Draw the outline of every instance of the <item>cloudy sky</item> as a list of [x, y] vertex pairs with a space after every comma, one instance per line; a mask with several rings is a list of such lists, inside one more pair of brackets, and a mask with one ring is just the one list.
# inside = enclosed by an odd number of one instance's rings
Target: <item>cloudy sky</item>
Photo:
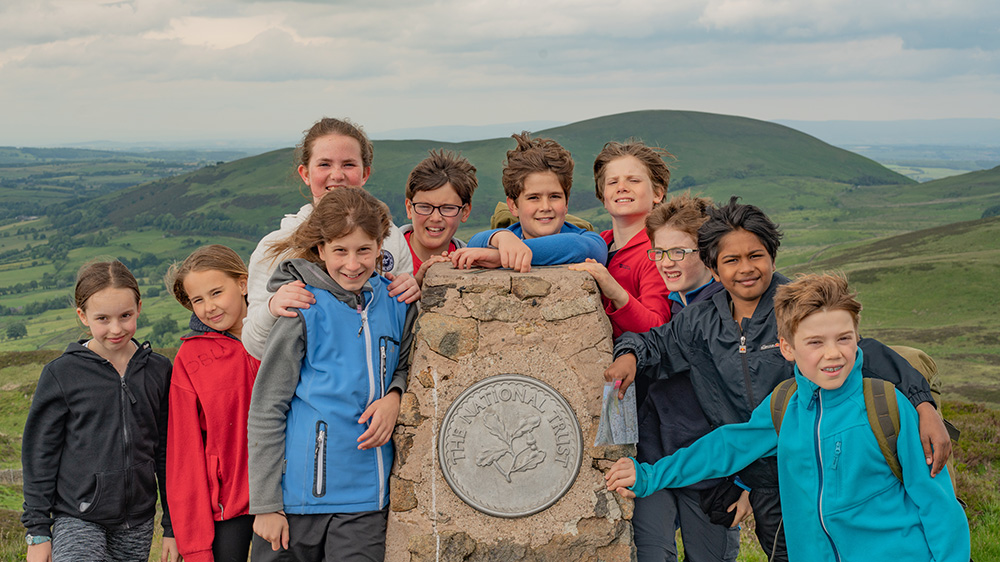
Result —
[[543, 120], [567, 122], [638, 109], [685, 109], [746, 116], [760, 119], [861, 120], [1000, 117], [1000, 2], [989, 0], [342, 0], [289, 1], [255, 0], [3, 0], [0, 4], [0, 144], [39, 145], [99, 140], [126, 141], [297, 140], [302, 130], [322, 115], [351, 117], [370, 132], [440, 125], [477, 125]]

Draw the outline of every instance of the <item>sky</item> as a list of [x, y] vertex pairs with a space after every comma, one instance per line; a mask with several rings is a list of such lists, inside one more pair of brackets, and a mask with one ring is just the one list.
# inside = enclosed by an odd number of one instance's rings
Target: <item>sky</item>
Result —
[[543, 121], [569, 122], [640, 109], [694, 110], [772, 120], [878, 120], [1000, 117], [1000, 2], [989, 0], [348, 0], [283, 1], [261, 0], [4, 0], [0, 5], [0, 145], [43, 146], [102, 140], [124, 142], [209, 142], [232, 139], [294, 144], [309, 125], [322, 116], [351, 118], [371, 133], [403, 128]]

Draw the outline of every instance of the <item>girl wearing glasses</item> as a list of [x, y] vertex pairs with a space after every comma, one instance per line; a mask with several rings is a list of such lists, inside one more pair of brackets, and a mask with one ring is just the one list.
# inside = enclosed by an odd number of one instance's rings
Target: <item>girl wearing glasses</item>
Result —
[[401, 230], [409, 246], [414, 276], [421, 285], [428, 266], [441, 261], [446, 261], [448, 253], [465, 246], [465, 242], [454, 237], [460, 224], [466, 222], [470, 216], [472, 196], [477, 186], [476, 169], [468, 160], [449, 151], [433, 151], [411, 171], [407, 180], [405, 201], [407, 216], [413, 224], [403, 226]]

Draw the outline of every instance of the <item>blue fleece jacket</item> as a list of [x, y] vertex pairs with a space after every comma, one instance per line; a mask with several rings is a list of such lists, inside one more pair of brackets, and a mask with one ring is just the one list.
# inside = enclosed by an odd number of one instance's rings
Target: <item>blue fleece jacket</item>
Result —
[[[520, 221], [506, 228], [522, 239], [532, 252], [532, 266], [569, 264], [584, 262], [586, 258], [592, 258], [604, 265], [607, 263], [607, 245], [599, 234], [581, 228], [567, 222], [564, 223], [559, 233], [537, 238], [524, 239]], [[487, 248], [493, 234], [503, 229], [494, 229], [478, 233], [470, 239], [468, 246], [475, 248]]]
[[919, 437], [917, 411], [897, 389], [901, 428], [897, 446], [903, 473], [902, 483], [892, 474], [877, 444], [867, 418], [862, 389], [862, 353], [859, 348], [855, 365], [844, 384], [839, 389], [821, 390], [794, 368], [798, 389], [786, 411], [779, 440], [771, 420], [770, 399], [766, 397], [746, 423], [725, 425], [654, 465], [637, 464], [636, 495], [646, 496], [658, 489], [683, 486], [708, 478], [733, 474], [758, 458], [778, 454], [779, 484], [790, 562], [901, 560], [909, 562], [967, 562], [970, 558], [970, 537], [967, 519], [955, 496], [946, 470], [931, 479]]

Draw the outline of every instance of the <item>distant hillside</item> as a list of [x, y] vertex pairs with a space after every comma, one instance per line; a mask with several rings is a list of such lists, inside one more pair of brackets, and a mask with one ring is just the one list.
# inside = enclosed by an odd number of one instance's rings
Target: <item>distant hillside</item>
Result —
[[782, 269], [787, 274], [806, 271], [841, 271], [846, 273], [852, 286], [858, 291], [862, 305], [862, 333], [892, 344], [905, 344], [923, 348], [934, 356], [946, 378], [946, 390], [970, 400], [1000, 403], [1000, 327], [995, 318], [1000, 306], [1000, 293], [996, 289], [1000, 269], [1000, 217], [986, 219], [950, 224], [868, 242], [836, 246], [819, 254], [812, 262]]
[[[915, 182], [872, 161], [781, 125], [746, 118], [684, 111], [644, 111], [597, 118], [536, 133], [557, 139], [572, 152], [577, 163], [570, 209], [580, 212], [601, 207], [593, 195], [592, 161], [605, 142], [635, 137], [670, 150], [678, 159], [674, 163], [674, 187], [690, 187], [713, 195], [738, 193], [757, 201], [770, 191], [767, 186], [783, 179], [797, 179], [794, 190], [800, 190], [802, 182], [820, 182], [819, 191], [828, 190], [831, 183], [844, 186], [896, 184], [905, 186]], [[303, 203], [291, 148], [211, 167], [192, 173], [155, 182], [101, 198], [101, 211], [115, 224], [122, 225], [138, 212], [168, 213], [179, 219], [198, 214], [205, 216], [216, 212], [244, 226], [242, 232], [262, 233], [274, 227], [281, 214], [292, 211]], [[506, 151], [514, 146], [510, 138], [454, 143], [434, 141], [376, 141], [373, 173], [367, 188], [388, 203], [396, 218], [404, 216], [403, 190], [408, 173], [431, 149], [445, 148], [463, 153], [477, 167], [480, 186], [474, 199], [472, 225], [482, 225], [498, 200], [504, 199], [499, 176]], [[781, 199], [788, 199], [780, 188]]]

